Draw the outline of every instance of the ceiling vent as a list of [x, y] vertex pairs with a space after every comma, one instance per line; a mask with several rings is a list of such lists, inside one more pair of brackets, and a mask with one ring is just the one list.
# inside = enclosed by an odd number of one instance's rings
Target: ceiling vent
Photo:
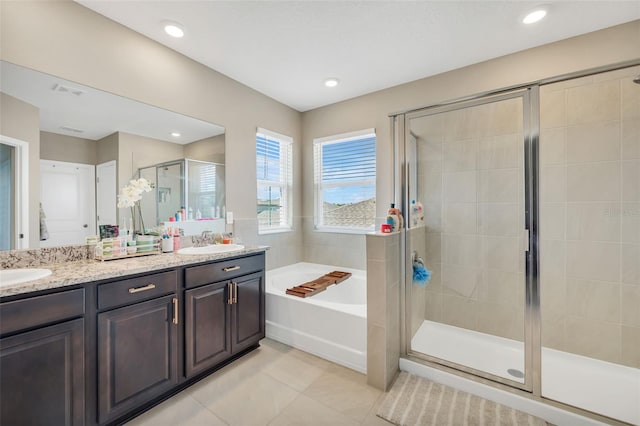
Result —
[[60, 126], [60, 128], [66, 131], [78, 133], [83, 133], [84, 131], [80, 129], [75, 128], [67, 126]]
[[52, 90], [56, 92], [72, 94], [76, 96], [80, 96], [86, 93], [84, 90], [69, 86], [67, 86], [60, 84], [55, 84]]

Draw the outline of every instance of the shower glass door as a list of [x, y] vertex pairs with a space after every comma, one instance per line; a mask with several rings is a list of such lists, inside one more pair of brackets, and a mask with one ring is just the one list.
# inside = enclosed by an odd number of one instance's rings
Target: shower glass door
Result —
[[640, 87], [633, 81], [640, 73], [640, 66], [636, 66], [540, 86], [540, 276], [542, 343], [542, 396], [632, 424], [640, 424]]
[[421, 259], [433, 275], [425, 287], [407, 280], [407, 341], [409, 354], [520, 388], [531, 390], [526, 364], [531, 362], [527, 341], [531, 339], [531, 330], [525, 327], [525, 316], [530, 314], [525, 299], [527, 295], [527, 240], [525, 230], [529, 216], [525, 206], [525, 182], [525, 148], [529, 145], [530, 89], [502, 95], [413, 112], [405, 115], [406, 198], [410, 206], [423, 205], [424, 221], [409, 212], [409, 229], [407, 233], [407, 253]]

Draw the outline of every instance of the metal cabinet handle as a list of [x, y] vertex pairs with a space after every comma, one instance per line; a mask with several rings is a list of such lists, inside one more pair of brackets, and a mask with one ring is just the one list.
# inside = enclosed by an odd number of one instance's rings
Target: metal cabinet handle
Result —
[[229, 305], [233, 304], [233, 284], [234, 283], [230, 282], [227, 284], [228, 292], [228, 298], [227, 302]]
[[237, 265], [234, 266], [222, 268], [224, 272], [228, 272], [232, 271], [239, 270], [241, 267]]
[[173, 313], [173, 324], [178, 324], [178, 319], [179, 315], [178, 311], [179, 307], [178, 302], [178, 298], [176, 298], [174, 297], [172, 301], [173, 303], [174, 312]]
[[136, 293], [149, 290], [155, 289], [155, 284], [148, 284], [148, 285], [140, 287], [130, 288], [128, 289], [129, 293], [133, 294]]
[[234, 290], [233, 303], [236, 304], [237, 304], [237, 298], [238, 294], [237, 283], [233, 282], [231, 283], [232, 285]]

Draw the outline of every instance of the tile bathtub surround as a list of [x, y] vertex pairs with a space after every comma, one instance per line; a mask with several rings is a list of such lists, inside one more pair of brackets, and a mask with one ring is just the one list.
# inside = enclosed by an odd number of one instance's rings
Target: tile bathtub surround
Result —
[[368, 385], [364, 375], [268, 339], [263, 339], [259, 348], [218, 371], [147, 412], [129, 422], [126, 426], [141, 426], [176, 425], [187, 426], [214, 425], [355, 425], [382, 426], [391, 424], [374, 415], [384, 396], [380, 390]]
[[637, 343], [640, 332], [640, 130], [640, 87], [630, 81], [640, 73], [640, 66], [544, 86], [541, 90], [540, 151], [541, 173], [540, 204], [542, 341], [545, 346], [640, 369], [640, 347]]
[[388, 234], [366, 234], [367, 270], [367, 383], [375, 388], [383, 390], [388, 389], [399, 370], [400, 344], [400, 245], [404, 231]]

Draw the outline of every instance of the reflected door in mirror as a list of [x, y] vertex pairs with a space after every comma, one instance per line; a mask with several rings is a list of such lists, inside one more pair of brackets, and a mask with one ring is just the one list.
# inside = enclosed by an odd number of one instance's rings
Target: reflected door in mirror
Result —
[[91, 165], [41, 160], [41, 201], [44, 215], [41, 220], [41, 227], [42, 231], [41, 238], [48, 234], [48, 238], [41, 241], [41, 247], [46, 247], [79, 244], [84, 244], [86, 236], [96, 235], [95, 206], [95, 167]]

